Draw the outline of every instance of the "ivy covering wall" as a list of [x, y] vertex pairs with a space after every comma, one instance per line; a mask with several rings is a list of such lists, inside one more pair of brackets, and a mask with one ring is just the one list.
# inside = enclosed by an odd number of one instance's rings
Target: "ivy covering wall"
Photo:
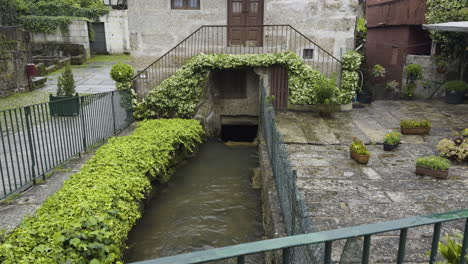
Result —
[[167, 182], [171, 175], [169, 170], [179, 146], [183, 146], [190, 151], [202, 140], [203, 130], [198, 121], [193, 120], [172, 119], [168, 120], [149, 120], [139, 123], [133, 134], [129, 136], [113, 138], [97, 152], [82, 168], [79, 172], [66, 181], [61, 189], [47, 199], [33, 216], [24, 218], [19, 227], [6, 236], [0, 244], [0, 264], [20, 264], [81, 263], [100, 264], [121, 263], [122, 255], [128, 233], [141, 216], [140, 207], [142, 201], [151, 188], [151, 175], [162, 182]]
[[[202, 92], [207, 83], [210, 71], [216, 69], [232, 69], [242, 67], [268, 67], [275, 64], [279, 64], [283, 65], [287, 68], [289, 76], [289, 103], [294, 104], [303, 105], [318, 104], [317, 97], [316, 88], [322, 85], [326, 82], [335, 81], [308, 66], [299, 56], [291, 52], [286, 53], [249, 55], [230, 55], [222, 54], [200, 55], [193, 58], [173, 75], [152, 90], [144, 101], [135, 104], [135, 117], [139, 119], [148, 118], [168, 118], [175, 117], [190, 118], [194, 116], [197, 105], [201, 97]], [[332, 103], [339, 104], [345, 104], [351, 102], [355, 94], [355, 91], [348, 90], [342, 90], [337, 87], [335, 90], [335, 96]]]

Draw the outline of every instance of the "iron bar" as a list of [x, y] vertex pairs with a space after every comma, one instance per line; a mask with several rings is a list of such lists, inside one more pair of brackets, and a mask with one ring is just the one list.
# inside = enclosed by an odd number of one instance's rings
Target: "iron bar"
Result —
[[368, 235], [364, 236], [363, 252], [362, 259], [362, 264], [368, 264], [369, 262], [370, 249], [371, 241], [371, 235]]
[[437, 255], [439, 239], [440, 239], [441, 227], [441, 223], [436, 223], [434, 226], [433, 236], [431, 248], [430, 257], [429, 263], [431, 264], [435, 263], [435, 259]]
[[332, 241], [326, 241], [325, 244], [324, 263], [327, 264], [331, 264], [332, 258], [331, 260], [332, 246]]
[[466, 264], [466, 257], [468, 253], [468, 218], [466, 219], [465, 220], [465, 224], [463, 238], [461, 251], [460, 264]]
[[407, 234], [408, 230], [407, 228], [403, 228], [400, 232], [399, 244], [397, 260], [397, 264], [401, 264], [404, 263], [405, 254], [406, 248]]

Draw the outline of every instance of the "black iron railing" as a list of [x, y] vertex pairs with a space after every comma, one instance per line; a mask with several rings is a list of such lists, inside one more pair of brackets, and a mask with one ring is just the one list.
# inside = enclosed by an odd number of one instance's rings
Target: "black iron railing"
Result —
[[[191, 58], [201, 53], [208, 54], [232, 54], [236, 55], [249, 54], [264, 54], [268, 53], [293, 52], [302, 57], [309, 66], [331, 78], [335, 74], [340, 78], [341, 66], [341, 61], [327, 51], [322, 48], [309, 38], [290, 25], [235, 26], [217, 25], [206, 25], [201, 27], [186, 38], [150, 65], [141, 71], [134, 77], [136, 93], [140, 99], [146, 97], [150, 90], [157, 86], [164, 80], [173, 74]], [[250, 37], [242, 34], [248, 34], [250, 32]], [[237, 33], [238, 39], [235, 38]]]
[[124, 92], [107, 92], [33, 105], [15, 109], [0, 111], [0, 199], [5, 197], [30, 185], [41, 177], [45, 178], [45, 174], [70, 158], [84, 151], [90, 146], [113, 135], [117, 132], [127, 127], [133, 120], [131, 109], [131, 98], [129, 94]]

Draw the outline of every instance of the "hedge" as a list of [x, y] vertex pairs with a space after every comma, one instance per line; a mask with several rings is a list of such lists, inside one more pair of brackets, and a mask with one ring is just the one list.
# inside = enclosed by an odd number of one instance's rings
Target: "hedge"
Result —
[[96, 153], [82, 168], [79, 172], [66, 181], [61, 189], [47, 199], [34, 215], [23, 219], [20, 226], [7, 235], [0, 246], [0, 263], [6, 264], [31, 263], [41, 264], [46, 263], [121, 263], [122, 253], [128, 233], [141, 216], [140, 207], [142, 201], [151, 188], [151, 180], [149, 175], [154, 175], [161, 183], [170, 179], [169, 167], [178, 145], [184, 145], [190, 152], [196, 144], [201, 142], [203, 131], [198, 121], [193, 120], [172, 119], [168, 120], [151, 120], [140, 122], [131, 136], [113, 138], [105, 145], [98, 149]]

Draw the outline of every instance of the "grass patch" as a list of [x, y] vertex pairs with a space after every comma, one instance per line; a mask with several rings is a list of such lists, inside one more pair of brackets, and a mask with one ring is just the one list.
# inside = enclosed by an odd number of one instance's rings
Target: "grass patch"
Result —
[[131, 58], [130, 55], [95, 55], [86, 61], [87, 63], [98, 62], [126, 62], [130, 61]]
[[28, 106], [28, 105], [44, 103], [49, 101], [49, 95], [52, 93], [47, 92], [33, 91], [31, 92], [26, 92], [12, 95], [8, 97], [4, 98], [0, 98], [0, 111], [11, 109]]

